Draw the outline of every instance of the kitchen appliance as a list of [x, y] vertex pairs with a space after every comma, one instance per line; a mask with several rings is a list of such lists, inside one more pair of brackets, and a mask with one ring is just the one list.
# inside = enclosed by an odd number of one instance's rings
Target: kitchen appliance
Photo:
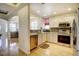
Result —
[[70, 36], [60, 35], [58, 35], [58, 42], [68, 44], [70, 44]]
[[75, 15], [75, 20], [74, 18], [73, 22], [72, 26], [73, 24], [72, 28], [73, 26], [72, 30], [73, 36], [73, 42], [75, 39], [76, 43], [75, 41], [76, 44], [74, 46], [76, 50], [79, 50], [79, 9], [78, 7], [77, 12]]
[[70, 24], [71, 23], [65, 22], [61, 23], [59, 25], [59, 35], [67, 35], [68, 36], [69, 35], [70, 36], [71, 29]]
[[59, 27], [69, 27], [70, 25], [71, 24], [67, 22], [63, 22], [59, 24]]
[[70, 38], [71, 30], [70, 23], [67, 22], [63, 22], [59, 24], [59, 28], [58, 37], [58, 42], [68, 44], [70, 44]]

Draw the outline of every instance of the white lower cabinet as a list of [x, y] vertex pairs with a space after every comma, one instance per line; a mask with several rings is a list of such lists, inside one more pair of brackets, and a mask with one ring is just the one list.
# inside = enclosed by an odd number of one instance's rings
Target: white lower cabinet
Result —
[[48, 35], [48, 41], [50, 42], [57, 43], [58, 35], [58, 33], [56, 32], [50, 32]]
[[38, 45], [43, 44], [41, 43], [45, 42], [45, 34], [43, 33], [39, 33], [38, 36]]
[[38, 45], [39, 45], [44, 42], [47, 41], [55, 43], [57, 43], [58, 37], [58, 32], [43, 32], [39, 34], [38, 35]]

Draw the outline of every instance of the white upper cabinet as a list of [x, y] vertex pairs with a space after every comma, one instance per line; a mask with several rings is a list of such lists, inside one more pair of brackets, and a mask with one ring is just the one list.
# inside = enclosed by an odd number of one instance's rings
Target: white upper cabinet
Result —
[[39, 30], [40, 29], [42, 25], [41, 26], [42, 22], [41, 24], [41, 19], [39, 17], [31, 16], [30, 19], [30, 29], [33, 30]]
[[72, 22], [74, 18], [74, 13], [70, 13], [72, 14], [66, 14], [58, 16], [57, 16], [50, 18], [50, 27], [58, 27], [59, 23], [64, 22], [69, 22], [72, 28]]

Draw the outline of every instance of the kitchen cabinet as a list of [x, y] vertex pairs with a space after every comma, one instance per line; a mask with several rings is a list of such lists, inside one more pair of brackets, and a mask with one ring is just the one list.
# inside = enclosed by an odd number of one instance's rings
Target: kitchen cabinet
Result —
[[42, 36], [43, 42], [47, 41], [47, 34], [49, 33], [45, 32], [42, 32]]
[[42, 44], [44, 42], [43, 37], [41, 31], [38, 35], [38, 45]]
[[57, 43], [58, 39], [58, 32], [43, 32], [39, 34], [38, 35], [38, 45], [39, 45], [44, 42], [47, 41], [55, 43]]
[[32, 50], [37, 47], [38, 43], [38, 35], [31, 35], [30, 38], [30, 50]]
[[38, 45], [42, 44], [43, 42], [48, 41], [49, 37], [50, 36], [48, 36], [50, 32], [40, 32], [38, 35]]
[[50, 32], [48, 35], [48, 41], [50, 42], [57, 43], [58, 37], [57, 39], [58, 35], [58, 32]]

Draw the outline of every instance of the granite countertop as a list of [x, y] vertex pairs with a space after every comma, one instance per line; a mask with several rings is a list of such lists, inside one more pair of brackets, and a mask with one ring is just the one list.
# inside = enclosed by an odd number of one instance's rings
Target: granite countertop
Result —
[[41, 32], [41, 30], [30, 30], [30, 35], [38, 35], [39, 32]]
[[38, 33], [30, 33], [30, 35], [38, 35]]

